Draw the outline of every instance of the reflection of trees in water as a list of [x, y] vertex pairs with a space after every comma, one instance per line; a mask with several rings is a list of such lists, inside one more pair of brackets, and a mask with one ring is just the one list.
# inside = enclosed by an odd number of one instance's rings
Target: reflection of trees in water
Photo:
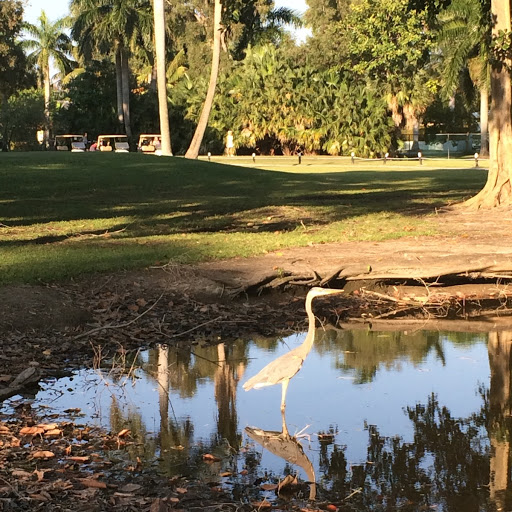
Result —
[[226, 347], [224, 343], [217, 345], [218, 357], [218, 366], [214, 376], [215, 398], [217, 405], [218, 412], [217, 417], [217, 433], [219, 437], [219, 441], [226, 440], [232, 448], [238, 449], [241, 443], [241, 436], [238, 430], [238, 421], [236, 407], [236, 394], [238, 378], [237, 371], [237, 366], [229, 362], [229, 353], [230, 347]]
[[[160, 416], [159, 435], [157, 441], [159, 452], [160, 467], [166, 471], [170, 470], [172, 474], [188, 473], [200, 464], [202, 454], [206, 452], [223, 452], [218, 455], [232, 455], [240, 448], [241, 436], [238, 430], [238, 421], [236, 409], [236, 390], [239, 376], [243, 374], [247, 362], [246, 343], [235, 343], [228, 346], [222, 344], [205, 347], [194, 347], [194, 351], [172, 348], [163, 345], [148, 351], [148, 362], [142, 366], [143, 372], [157, 384]], [[217, 420], [217, 432], [210, 440], [193, 441], [194, 432], [193, 421], [190, 417], [176, 418], [172, 406], [171, 391], [178, 392], [181, 398], [194, 396], [201, 381], [206, 379], [213, 381], [215, 397], [218, 409]], [[130, 413], [130, 419], [138, 414]]]
[[342, 446], [320, 447], [320, 463], [324, 474], [323, 483], [341, 498], [347, 496], [356, 489], [361, 490], [349, 500], [355, 510], [395, 510], [399, 508], [407, 510], [428, 510], [430, 506], [441, 506], [441, 509], [455, 512], [485, 510], [484, 506], [488, 498], [489, 470], [489, 451], [482, 416], [474, 416], [464, 419], [453, 418], [448, 410], [439, 404], [436, 397], [432, 394], [425, 403], [408, 408], [407, 413], [414, 425], [414, 442], [406, 443], [398, 437], [382, 437], [376, 425], [367, 425], [368, 436], [367, 463], [350, 466]]
[[337, 356], [335, 366], [344, 372], [356, 373], [356, 383], [372, 382], [379, 368], [392, 369], [399, 369], [404, 361], [417, 365], [421, 364], [430, 352], [434, 352], [439, 360], [444, 364], [445, 357], [442, 345], [442, 338], [446, 338], [456, 343], [460, 342], [466, 344], [482, 342], [482, 334], [454, 333], [445, 334], [432, 331], [416, 331], [412, 332], [392, 331], [387, 332], [366, 330], [345, 331], [333, 329], [324, 330], [318, 329], [314, 350], [321, 354], [325, 353]]
[[[442, 406], [435, 395], [431, 395], [424, 404], [408, 407], [406, 412], [414, 427], [414, 442], [405, 444], [399, 437], [389, 438], [381, 436], [377, 426], [367, 426], [369, 437], [366, 463], [351, 467], [341, 446], [320, 446], [320, 462], [324, 477], [323, 482], [341, 497], [349, 495], [357, 487], [362, 491], [349, 500], [355, 510], [385, 510], [410, 507], [413, 511], [433, 506], [448, 511], [479, 511], [510, 510], [512, 503], [510, 484], [511, 452], [510, 448], [511, 426], [511, 386], [512, 332], [490, 333], [488, 347], [491, 378], [489, 390], [480, 389], [483, 402], [482, 409], [467, 418], [454, 418], [446, 407]], [[469, 342], [467, 333], [459, 341]], [[481, 334], [469, 339], [482, 340]]]
[[[457, 418], [431, 394], [423, 403], [408, 407], [406, 413], [414, 429], [414, 441], [408, 444], [398, 437], [381, 436], [378, 425], [368, 425], [367, 463], [353, 465], [348, 461], [345, 448], [339, 444], [319, 443], [320, 487], [330, 489], [341, 500], [360, 488], [346, 503], [346, 510], [427, 510], [433, 506], [445, 512], [511, 510], [510, 488], [511, 378], [512, 332], [490, 333], [488, 348], [491, 373], [490, 389], [480, 389], [483, 401], [482, 409], [467, 418]], [[236, 386], [244, 371], [247, 359], [246, 343], [196, 348], [196, 355], [164, 349], [152, 352], [147, 370], [159, 384], [160, 426], [159, 443], [147, 442], [144, 424], [136, 414], [122, 413], [115, 403], [112, 408], [112, 429], [130, 428], [137, 438], [145, 441], [144, 448], [133, 446], [134, 455], [148, 457], [159, 455], [161, 469], [170, 474], [189, 474], [202, 465], [201, 457], [206, 451], [226, 457], [239, 449], [240, 443], [236, 405]], [[348, 332], [324, 331], [320, 329], [313, 350], [338, 354], [340, 360], [339, 367], [357, 371], [359, 381], [370, 379], [381, 366], [391, 368], [406, 360], [418, 365], [432, 351], [443, 362], [442, 339], [468, 344], [482, 341], [483, 335], [449, 333], [445, 334], [418, 332], [407, 335], [400, 333]], [[169, 407], [168, 392], [175, 388], [183, 397], [193, 394], [201, 379], [213, 380], [218, 411], [216, 435], [199, 446], [194, 441], [191, 419], [177, 421]], [[253, 476], [260, 472], [258, 455], [249, 450], [241, 455]], [[278, 342], [273, 340], [260, 341], [258, 345], [264, 344], [274, 348]], [[245, 495], [245, 487], [240, 492]]]

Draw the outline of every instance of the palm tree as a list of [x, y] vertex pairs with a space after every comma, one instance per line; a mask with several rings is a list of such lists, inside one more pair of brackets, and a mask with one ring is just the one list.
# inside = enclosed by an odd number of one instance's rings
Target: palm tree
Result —
[[23, 49], [31, 51], [28, 56], [28, 60], [36, 64], [42, 76], [44, 87], [44, 115], [45, 119], [44, 134], [44, 144], [47, 148], [50, 135], [50, 108], [51, 78], [50, 73], [51, 65], [56, 66], [63, 76], [72, 70], [73, 64], [70, 58], [72, 47], [70, 38], [64, 33], [64, 29], [68, 27], [68, 22], [67, 18], [61, 18], [52, 23], [48, 19], [44, 9], [38, 19], [38, 25], [27, 23], [23, 27], [29, 37], [22, 42]]
[[185, 155], [186, 158], [197, 158], [202, 140], [207, 126], [215, 94], [220, 64], [220, 52], [223, 35], [228, 34], [231, 24], [241, 23], [243, 27], [242, 34], [235, 45], [234, 54], [240, 56], [242, 51], [252, 42], [261, 42], [267, 39], [276, 39], [283, 24], [292, 24], [298, 27], [301, 23], [300, 19], [291, 9], [283, 8], [270, 10], [263, 19], [256, 5], [259, 2], [252, 2], [232, 0], [227, 1], [227, 11], [225, 15], [227, 24], [226, 28], [221, 26], [222, 18], [222, 0], [215, 0], [214, 13], [214, 35], [212, 57], [212, 64], [208, 89], [194, 137]]
[[131, 53], [131, 49], [138, 45], [149, 45], [152, 39], [153, 19], [151, 4], [146, 0], [72, 0], [71, 11], [74, 17], [72, 32], [73, 38], [79, 42], [82, 54], [89, 58], [96, 52], [107, 54], [114, 54], [116, 66], [118, 119], [124, 126], [126, 134], [131, 138], [130, 105], [130, 90], [129, 81], [130, 73], [129, 60]]
[[460, 77], [465, 70], [469, 71], [472, 81], [478, 87], [480, 94], [481, 155], [488, 155], [488, 123], [490, 70], [489, 61], [489, 51], [490, 19], [485, 13], [479, 0], [454, 0], [449, 7], [439, 14], [440, 29], [438, 38], [443, 58], [443, 65], [444, 89], [446, 97], [451, 97], [460, 83]]
[[164, 0], [153, 0], [154, 20], [155, 46], [157, 74], [158, 101], [159, 107], [160, 130], [162, 145], [162, 154], [166, 156], [172, 156], [169, 122], [168, 112], [167, 95], [166, 70], [165, 49], [165, 21]]
[[221, 27], [222, 5], [221, 0], [215, 0], [214, 13], [214, 26], [213, 24], [214, 35], [212, 57], [212, 63], [210, 75], [210, 79], [206, 97], [194, 135], [190, 145], [185, 155], [186, 158], [194, 159], [198, 157], [200, 148], [205, 131], [208, 124], [209, 117], [214, 98], [220, 64], [221, 34]]

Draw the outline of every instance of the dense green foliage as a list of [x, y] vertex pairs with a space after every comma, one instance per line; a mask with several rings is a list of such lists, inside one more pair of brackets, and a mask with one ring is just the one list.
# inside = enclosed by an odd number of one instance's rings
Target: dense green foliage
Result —
[[[475, 93], [484, 80], [476, 77], [475, 55], [484, 58], [488, 49], [488, 5], [477, 0], [310, 0], [303, 21], [292, 10], [275, 8], [274, 0], [223, 0], [220, 71], [212, 113], [199, 152], [223, 153], [227, 130], [233, 130], [238, 153], [280, 154], [307, 153], [339, 155], [354, 152], [360, 156], [372, 156], [401, 149], [403, 135], [423, 128], [429, 132], [443, 130], [474, 131], [478, 97]], [[108, 131], [132, 133], [134, 142], [139, 133], [159, 131], [153, 34], [152, 5], [148, 0], [73, 0], [71, 7], [71, 34], [76, 42], [76, 69], [52, 91], [51, 111], [54, 132], [86, 132], [92, 136]], [[168, 101], [174, 154], [184, 154], [189, 146], [207, 92], [213, 34], [213, 2], [209, 0], [171, 1], [166, 3]], [[305, 23], [311, 28], [311, 36], [299, 46], [284, 28]], [[12, 23], [7, 53], [11, 59], [16, 58], [16, 24]], [[21, 6], [11, 1], [1, 3], [4, 10], [10, 7], [19, 19]], [[465, 80], [466, 70], [471, 68], [473, 81]], [[52, 52], [62, 50], [56, 38]], [[3, 47], [0, 40], [0, 80]], [[27, 132], [27, 140], [35, 137]]]
[[22, 27], [22, 22], [23, 6], [22, 2], [15, 0], [3, 0], [0, 3], [0, 102], [3, 101], [26, 81], [27, 76], [26, 61], [26, 57], [18, 40]]

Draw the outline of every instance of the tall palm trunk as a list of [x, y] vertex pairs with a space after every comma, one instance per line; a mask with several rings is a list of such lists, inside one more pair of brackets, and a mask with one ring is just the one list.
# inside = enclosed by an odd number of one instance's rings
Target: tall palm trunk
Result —
[[[491, 71], [491, 105], [489, 121], [489, 149], [490, 163], [487, 181], [483, 189], [474, 197], [468, 201], [467, 205], [478, 208], [483, 207], [493, 207], [503, 205], [511, 205], [512, 199], [512, 83], [509, 71], [510, 62], [508, 58], [502, 67], [494, 65]], [[491, 0], [491, 10], [495, 22], [492, 29], [493, 36], [499, 37], [500, 30], [506, 33], [511, 30], [511, 9], [509, 0]]]
[[129, 74], [129, 63], [128, 58], [129, 52], [126, 48], [122, 48], [121, 51], [122, 85], [123, 118], [124, 120], [125, 134], [131, 139], [132, 135], [131, 127], [130, 110], [130, 97]]
[[166, 69], [165, 54], [165, 21], [164, 0], [154, 0], [153, 4], [154, 18], [154, 27], [156, 55], [157, 79], [158, 97], [159, 113], [162, 155], [168, 156], [172, 156], [168, 110], [167, 97]]
[[191, 143], [185, 155], [186, 158], [194, 159], [198, 157], [200, 148], [208, 122], [214, 98], [220, 63], [221, 33], [221, 25], [222, 5], [221, 0], [215, 0], [214, 15], [214, 35], [212, 57], [212, 64], [209, 84], [207, 93], [199, 121]]
[[489, 108], [489, 92], [487, 87], [482, 87], [480, 90], [480, 121], [481, 141], [480, 156], [485, 157], [489, 156], [489, 145], [488, 132], [489, 128], [488, 124]]
[[49, 62], [46, 62], [43, 68], [44, 94], [44, 146], [47, 150], [49, 146], [50, 134], [50, 73]]
[[117, 46], [115, 54], [116, 78], [117, 109], [117, 115], [119, 124], [122, 126], [124, 122], [123, 109], [123, 100], [122, 77], [121, 52], [120, 46]]

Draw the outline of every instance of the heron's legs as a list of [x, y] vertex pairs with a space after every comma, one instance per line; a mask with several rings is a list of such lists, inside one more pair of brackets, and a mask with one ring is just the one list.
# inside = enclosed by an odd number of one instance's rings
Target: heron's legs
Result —
[[290, 437], [289, 432], [287, 428], [285, 414], [285, 410], [282, 409], [281, 411], [282, 415], [282, 435], [285, 437]]
[[284, 379], [282, 382], [282, 391], [281, 408], [282, 413], [285, 410], [286, 406], [285, 399], [286, 401], [286, 396], [287, 388], [289, 383], [289, 379]]

